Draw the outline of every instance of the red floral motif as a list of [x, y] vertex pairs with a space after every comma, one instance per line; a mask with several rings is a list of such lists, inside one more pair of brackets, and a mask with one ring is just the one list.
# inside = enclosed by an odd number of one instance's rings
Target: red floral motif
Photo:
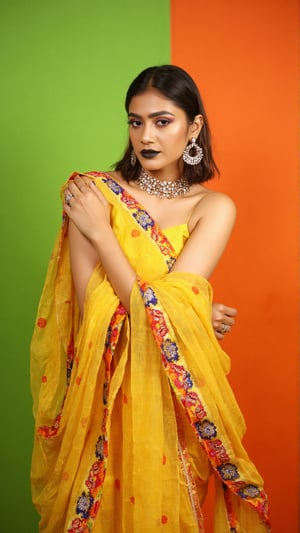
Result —
[[226, 506], [227, 518], [230, 529], [230, 531], [237, 532], [238, 532], [238, 522], [236, 514], [233, 507], [232, 500], [232, 495], [228, 488], [229, 487], [224, 487], [224, 498]]
[[71, 527], [68, 529], [68, 533], [84, 533], [85, 529], [85, 528], [82, 524], [82, 520], [78, 518], [76, 518], [76, 519], [72, 521]]
[[181, 397], [181, 401], [183, 404], [184, 397], [184, 393], [193, 385], [190, 378], [190, 374], [186, 370], [184, 366], [171, 363], [167, 362], [166, 358], [164, 358], [164, 365], [167, 369], [169, 377], [171, 378], [174, 385], [176, 389], [180, 390], [182, 395]]
[[85, 482], [86, 487], [88, 488], [90, 493], [94, 496], [96, 495], [95, 490], [100, 486], [102, 477], [104, 472], [103, 463], [100, 462], [102, 461], [96, 461], [92, 466], [90, 470], [88, 478]]
[[209, 441], [206, 443], [206, 447], [208, 454], [210, 457], [215, 459], [215, 464], [218, 466], [225, 463], [229, 462], [230, 458], [226, 452], [226, 451], [221, 441], [222, 440], [217, 439], [215, 440]]
[[121, 195], [121, 199], [124, 204], [131, 210], [136, 209], [139, 207], [139, 204], [135, 198], [130, 195], [124, 190], [123, 190]]
[[90, 518], [94, 520], [96, 518], [100, 505], [100, 501], [98, 500], [96, 500], [94, 504], [90, 510]]
[[43, 437], [47, 439], [56, 436], [58, 432], [62, 415], [62, 410], [56, 417], [53, 425], [51, 426], [40, 426], [37, 431], [39, 436]]
[[191, 415], [193, 415], [193, 421], [201, 420], [205, 418], [207, 415], [206, 411], [203, 405], [199, 402], [199, 398], [197, 394], [196, 393], [192, 391], [187, 393], [183, 399], [182, 397], [182, 403], [185, 408], [190, 410]]
[[156, 309], [151, 309], [150, 311], [152, 327], [155, 332], [157, 340], [161, 344], [165, 336], [168, 332], [169, 331], [162, 312], [160, 310]]

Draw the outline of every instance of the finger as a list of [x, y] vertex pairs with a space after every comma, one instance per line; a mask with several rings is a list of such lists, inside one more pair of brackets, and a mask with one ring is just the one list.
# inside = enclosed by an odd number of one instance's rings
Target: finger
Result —
[[220, 310], [216, 307], [214, 307], [214, 313], [213, 313], [215, 321], [217, 322], [221, 322], [223, 320], [225, 316], [224, 312]]
[[73, 195], [68, 187], [67, 186], [64, 190], [64, 203], [68, 205], [70, 205], [71, 200], [74, 198], [74, 195]]
[[[76, 191], [78, 191], [84, 194], [90, 191], [90, 189], [88, 185], [90, 180], [84, 178], [78, 175], [70, 182], [69, 186], [71, 190], [71, 192], [76, 193]], [[76, 190], [75, 188], [76, 186]]]
[[223, 323], [227, 325], [232, 326], [235, 324], [235, 319], [227, 316], [225, 316], [222, 321]]
[[222, 323], [220, 328], [218, 328], [218, 330], [222, 335], [226, 335], [226, 334], [230, 333], [231, 329], [231, 326], [228, 325], [224, 323]]
[[69, 189], [73, 196], [76, 200], [83, 200], [87, 195], [91, 194], [91, 190], [89, 186], [87, 185], [83, 179], [79, 177], [80, 178], [76, 178], [73, 182], [69, 184]]
[[73, 184], [74, 182], [80, 191], [85, 185], [85, 182], [82, 177], [78, 176], [77, 175], [73, 181]]
[[91, 189], [95, 194], [97, 197], [103, 204], [108, 205], [109, 203], [106, 199], [102, 193], [98, 188], [95, 182], [93, 181], [92, 180], [89, 184], [89, 185]]
[[215, 330], [219, 330], [221, 327], [223, 317], [219, 318], [221, 319], [215, 319], [212, 321], [213, 327]]
[[231, 317], [235, 317], [237, 314], [237, 310], [238, 309], [223, 305], [223, 313], [228, 316]]
[[65, 194], [65, 204], [69, 206], [70, 206], [70, 203], [71, 201], [74, 197], [72, 193], [68, 192], [69, 193]]
[[213, 321], [213, 325], [215, 329], [221, 329], [223, 324], [227, 326], [233, 326], [235, 323], [235, 319], [232, 318], [227, 316], [222, 315], [219, 315], [215, 316]]
[[63, 210], [65, 214], [66, 213], [71, 219], [71, 205], [70, 207], [69, 203], [64, 202], [63, 206]]
[[79, 188], [75, 182], [76, 181], [71, 181], [73, 182], [69, 182], [68, 186], [68, 190], [72, 193], [74, 197], [80, 193], [80, 189]]
[[218, 340], [222, 340], [224, 337], [224, 335], [220, 332], [217, 330], [215, 331], [215, 335]]

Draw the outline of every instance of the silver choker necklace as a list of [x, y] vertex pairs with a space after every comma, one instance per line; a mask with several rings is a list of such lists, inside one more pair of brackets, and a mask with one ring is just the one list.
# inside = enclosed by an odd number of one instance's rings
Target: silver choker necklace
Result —
[[141, 173], [136, 182], [138, 184], [139, 188], [145, 191], [149, 194], [154, 195], [160, 198], [172, 199], [179, 196], [182, 196], [187, 193], [190, 189], [190, 185], [186, 179], [187, 178], [182, 177], [174, 181], [170, 181], [166, 180], [162, 181], [155, 178], [147, 174], [143, 168]]

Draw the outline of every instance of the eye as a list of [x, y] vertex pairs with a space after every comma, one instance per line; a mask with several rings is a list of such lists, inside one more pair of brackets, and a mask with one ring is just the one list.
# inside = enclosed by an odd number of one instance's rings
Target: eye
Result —
[[166, 126], [171, 123], [171, 120], [166, 118], [161, 118], [159, 119], [158, 119], [156, 123], [157, 125], [162, 127]]
[[141, 121], [139, 120], [135, 120], [131, 119], [128, 121], [128, 125], [133, 126], [131, 127], [136, 128], [140, 126], [141, 125]]

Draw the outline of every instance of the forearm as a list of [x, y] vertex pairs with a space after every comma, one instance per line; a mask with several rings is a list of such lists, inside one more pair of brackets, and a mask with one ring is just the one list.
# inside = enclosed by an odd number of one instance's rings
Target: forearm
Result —
[[109, 224], [92, 243], [99, 256], [99, 258], [109, 280], [115, 292], [129, 314], [130, 311], [130, 297], [133, 286], [136, 280], [136, 274], [125, 255], [110, 225]]

